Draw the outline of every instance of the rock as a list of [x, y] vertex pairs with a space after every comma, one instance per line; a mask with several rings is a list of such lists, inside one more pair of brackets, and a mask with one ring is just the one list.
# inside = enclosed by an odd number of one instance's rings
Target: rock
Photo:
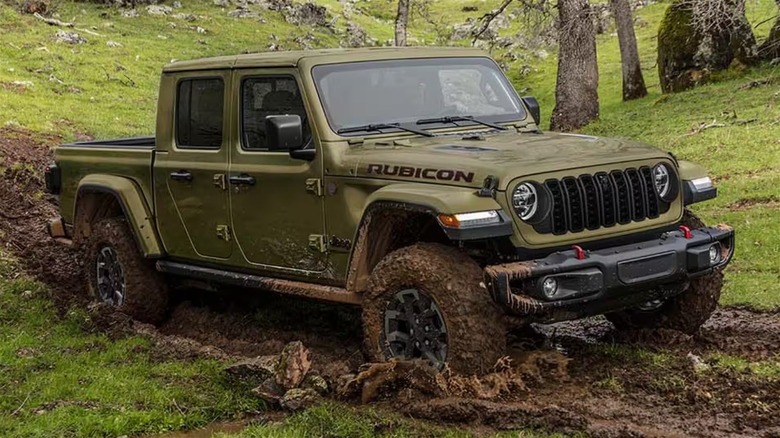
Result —
[[173, 10], [173, 8], [169, 6], [163, 5], [150, 5], [146, 7], [147, 13], [151, 15], [160, 16], [166, 15], [170, 14]]
[[203, 34], [207, 33], [207, 31], [206, 29], [199, 26], [195, 26], [197, 27], [195, 29], [196, 33]]
[[314, 374], [308, 374], [304, 379], [301, 384], [301, 388], [308, 389], [312, 389], [320, 395], [324, 395], [328, 393], [329, 387], [327, 381], [321, 376]]
[[[658, 68], [662, 91], [666, 93], [682, 91], [708, 81], [712, 72], [727, 69], [735, 60], [747, 65], [756, 61], [756, 42], [749, 24], [743, 13], [738, 13], [738, 4], [733, 0], [717, 0], [719, 7], [734, 11], [734, 18], [730, 19], [728, 25], [722, 22], [714, 23], [703, 23], [695, 8], [699, 6], [686, 0], [675, 0], [667, 10], [658, 31]], [[707, 7], [708, 3], [703, 2], [701, 7]]]
[[78, 33], [74, 32], [65, 31], [60, 29], [55, 34], [55, 40], [57, 43], [76, 44], [82, 44], [87, 42], [87, 40], [79, 35]]
[[367, 45], [368, 38], [366, 33], [364, 29], [355, 23], [349, 21], [346, 28], [346, 37], [344, 41], [343, 40], [343, 45], [347, 47], [363, 47]]
[[177, 0], [178, 1], [174, 1], [172, 5], [174, 7], [172, 8], [178, 9], [182, 8], [182, 4], [181, 2]]
[[138, 10], [136, 9], [123, 9], [121, 12], [122, 17], [127, 18], [134, 18], [139, 16]]
[[49, 11], [49, 5], [46, 1], [36, 0], [26, 0], [21, 6], [21, 12], [29, 15], [35, 14], [46, 15]]
[[237, 9], [233, 11], [228, 12], [228, 16], [235, 18], [248, 18], [255, 19], [259, 18], [259, 14], [255, 12], [250, 11], [249, 9], [245, 9], [241, 8], [242, 9]]
[[693, 370], [698, 373], [704, 372], [710, 370], [711, 366], [706, 363], [699, 356], [692, 354], [694, 353], [689, 352], [686, 357], [691, 363]]
[[225, 368], [225, 372], [231, 377], [237, 380], [246, 381], [253, 381], [262, 382], [274, 376], [279, 359], [279, 357], [274, 355], [268, 356], [259, 356], [255, 358], [244, 360], [231, 365]]
[[122, 45], [121, 43], [110, 40], [108, 41], [107, 41], [106, 45], [111, 48], [121, 47]]
[[285, 394], [284, 389], [277, 385], [274, 378], [268, 378], [259, 386], [253, 389], [251, 392], [263, 400], [272, 405], [276, 405], [279, 404], [280, 400]]
[[312, 389], [308, 388], [293, 388], [286, 392], [279, 402], [282, 407], [291, 411], [296, 411], [305, 409], [314, 405], [321, 401], [320, 395]]
[[229, 0], [213, 0], [213, 4], [216, 6], [221, 7], [228, 7], [229, 5]]
[[303, 381], [311, 366], [311, 355], [309, 350], [299, 341], [294, 341], [285, 346], [280, 356], [275, 372], [276, 383], [286, 389], [290, 389], [298, 387]]
[[191, 22], [195, 21], [197, 18], [195, 15], [191, 14], [179, 13], [173, 14], [173, 18], [180, 20]]

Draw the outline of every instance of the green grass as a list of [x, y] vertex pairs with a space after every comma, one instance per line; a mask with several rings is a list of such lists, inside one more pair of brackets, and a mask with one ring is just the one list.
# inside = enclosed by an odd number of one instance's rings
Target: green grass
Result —
[[83, 328], [86, 315], [76, 311], [58, 319], [42, 285], [26, 279], [8, 279], [7, 275], [16, 269], [6, 257], [0, 260], [0, 437], [50, 437], [65, 436], [98, 437], [161, 432], [198, 427], [216, 420], [231, 418], [240, 413], [262, 409], [264, 404], [249, 394], [247, 388], [234, 387], [222, 378], [222, 365], [214, 361], [156, 361], [149, 356], [150, 345], [146, 340], [134, 337], [113, 341], [101, 334], [86, 334]]

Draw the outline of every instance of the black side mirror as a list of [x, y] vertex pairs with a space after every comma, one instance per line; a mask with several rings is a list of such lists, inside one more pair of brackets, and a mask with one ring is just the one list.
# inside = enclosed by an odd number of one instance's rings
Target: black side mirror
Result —
[[266, 117], [265, 121], [266, 143], [271, 151], [290, 151], [302, 148], [303, 144], [302, 122], [300, 116], [296, 115], [276, 115]]
[[535, 123], [539, 127], [541, 123], [541, 117], [540, 106], [536, 98], [531, 96], [527, 96], [522, 98], [522, 99]]

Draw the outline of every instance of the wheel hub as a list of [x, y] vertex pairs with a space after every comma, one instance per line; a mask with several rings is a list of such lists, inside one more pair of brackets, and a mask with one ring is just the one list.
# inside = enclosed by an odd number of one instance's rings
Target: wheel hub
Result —
[[441, 367], [446, 360], [448, 340], [447, 331], [441, 311], [433, 300], [416, 289], [405, 289], [394, 296], [387, 306], [384, 317], [383, 337], [389, 347], [389, 353], [391, 357], [402, 359], [410, 359], [421, 358], [430, 361], [434, 366]]
[[122, 267], [119, 261], [117, 252], [111, 246], [105, 246], [99, 250], [96, 259], [96, 270], [97, 292], [98, 297], [101, 302], [117, 307], [123, 305], [125, 294], [125, 281]]

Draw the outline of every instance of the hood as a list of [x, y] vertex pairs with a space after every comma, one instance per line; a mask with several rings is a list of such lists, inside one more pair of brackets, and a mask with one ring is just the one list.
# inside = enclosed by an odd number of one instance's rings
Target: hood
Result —
[[572, 169], [658, 158], [669, 158], [668, 154], [648, 145], [633, 141], [560, 133], [518, 133], [514, 132], [491, 135], [472, 140], [453, 136], [396, 140], [382, 140], [370, 141], [351, 147], [342, 158], [342, 163], [355, 170], [355, 176], [416, 181], [475, 187], [481, 186], [485, 178], [491, 175], [499, 178], [499, 190], [505, 190], [510, 181], [516, 178]]

